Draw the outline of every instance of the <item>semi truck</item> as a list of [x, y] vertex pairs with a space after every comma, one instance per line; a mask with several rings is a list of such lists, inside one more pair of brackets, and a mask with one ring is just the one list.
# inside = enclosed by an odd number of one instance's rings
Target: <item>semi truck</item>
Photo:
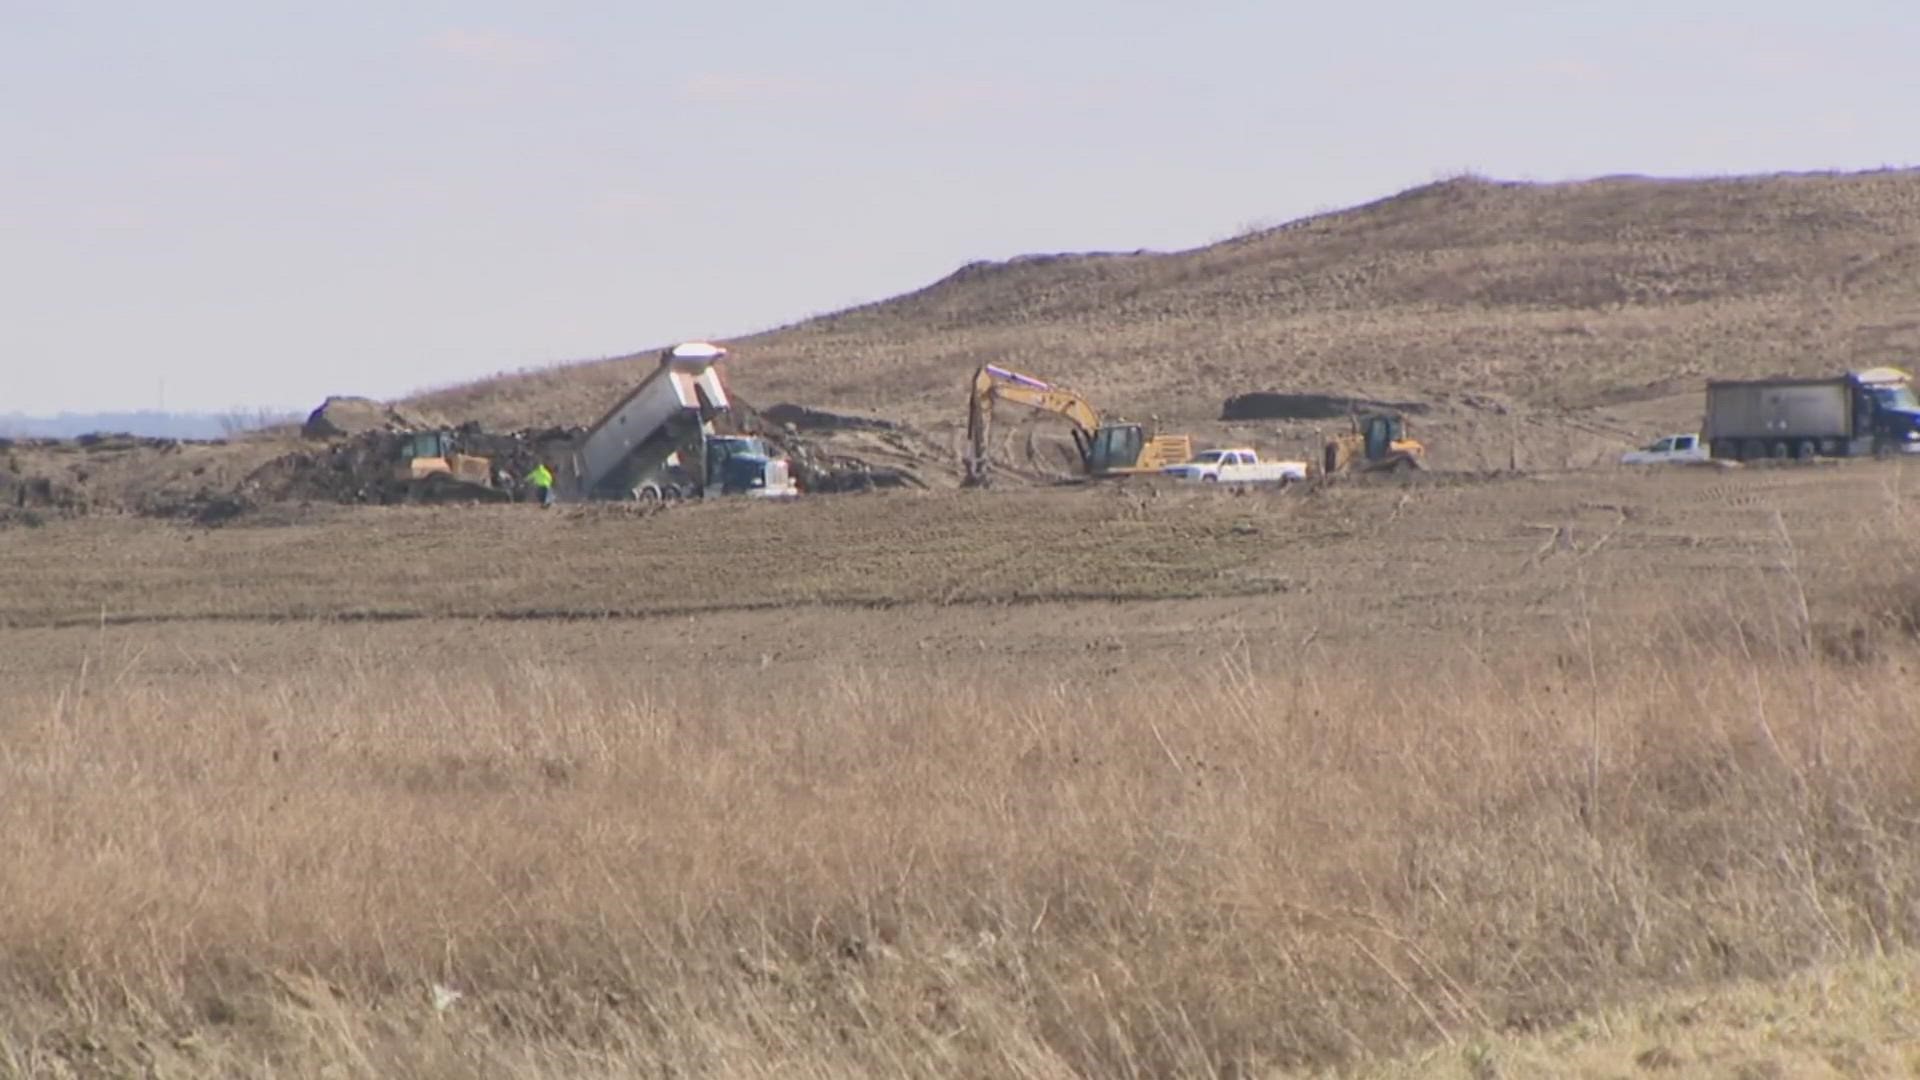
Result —
[[790, 461], [776, 456], [762, 438], [721, 432], [717, 425], [731, 421], [732, 404], [718, 364], [727, 355], [724, 348], [704, 342], [686, 342], [661, 351], [659, 366], [587, 431], [571, 456], [567, 488], [572, 496], [591, 499], [663, 499], [737, 493], [765, 497], [797, 494]]
[[1713, 458], [1743, 460], [1855, 456], [1899, 452], [1920, 452], [1920, 405], [1911, 386], [1911, 375], [1899, 369], [1882, 367], [1825, 378], [1788, 378], [1711, 381], [1707, 387], [1704, 437]]

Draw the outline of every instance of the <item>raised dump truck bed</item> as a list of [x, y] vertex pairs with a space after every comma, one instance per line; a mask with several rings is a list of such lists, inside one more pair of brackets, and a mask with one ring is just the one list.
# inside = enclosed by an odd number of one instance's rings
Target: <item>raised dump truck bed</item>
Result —
[[764, 439], [749, 435], [716, 433], [717, 423], [726, 423], [725, 430], [737, 432], [739, 421], [719, 365], [727, 350], [705, 342], [690, 342], [662, 351], [659, 366], [586, 432], [573, 454], [573, 495], [593, 499], [644, 499], [716, 494], [780, 497], [797, 494], [789, 460], [777, 456]]
[[717, 364], [726, 354], [725, 348], [695, 341], [663, 350], [658, 367], [589, 429], [574, 453], [576, 493], [587, 498], [632, 498], [649, 482], [657, 483], [675, 453], [698, 448], [716, 416], [729, 412], [731, 404]]

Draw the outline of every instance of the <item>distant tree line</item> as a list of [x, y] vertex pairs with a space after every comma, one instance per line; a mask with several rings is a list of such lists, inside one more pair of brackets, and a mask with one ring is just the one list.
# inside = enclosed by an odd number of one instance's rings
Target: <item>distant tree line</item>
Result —
[[300, 422], [302, 415], [284, 411], [261, 408], [232, 410], [221, 412], [168, 412], [153, 410], [84, 413], [64, 412], [49, 416], [33, 416], [21, 413], [0, 413], [0, 437], [23, 438], [73, 438], [87, 434], [127, 434], [145, 437], [185, 439], [215, 439], [282, 424]]

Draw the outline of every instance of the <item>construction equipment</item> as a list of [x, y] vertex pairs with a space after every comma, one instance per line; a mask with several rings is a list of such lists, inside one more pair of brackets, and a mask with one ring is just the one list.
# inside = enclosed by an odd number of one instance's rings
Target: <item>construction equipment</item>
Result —
[[1335, 436], [1324, 444], [1322, 475], [1333, 475], [1344, 472], [1376, 472], [1420, 469], [1424, 467], [1425, 446], [1409, 435], [1404, 417], [1393, 413], [1368, 413], [1351, 416], [1351, 430]]
[[738, 426], [718, 363], [726, 356], [725, 348], [702, 342], [687, 342], [662, 351], [659, 366], [584, 434], [570, 460], [569, 494], [596, 499], [662, 499], [728, 493], [775, 496], [796, 494], [789, 461], [776, 457], [764, 439], [720, 432], [720, 425]]
[[453, 434], [443, 431], [410, 433], [400, 447], [400, 460], [394, 468], [394, 479], [402, 481], [418, 481], [437, 474], [449, 474], [457, 480], [491, 486], [491, 461], [486, 457], [459, 453]]
[[1709, 381], [1707, 388], [1704, 432], [1712, 457], [1738, 460], [1834, 457], [1895, 453], [1920, 453], [1920, 408], [1907, 371], [1883, 366], [1826, 378], [1786, 378]]
[[1073, 424], [1073, 437], [1084, 474], [1094, 478], [1154, 473], [1189, 460], [1193, 454], [1190, 436], [1160, 435], [1138, 422], [1107, 421], [1087, 399], [1068, 389], [992, 364], [977, 369], [969, 387], [968, 444], [964, 485], [985, 487], [990, 479], [989, 440], [993, 407], [997, 401], [1008, 401], [1064, 417]]
[[498, 500], [507, 498], [506, 493], [495, 487], [492, 480], [492, 463], [489, 458], [460, 452], [453, 433], [445, 431], [425, 431], [405, 434], [399, 448], [399, 459], [393, 467], [390, 477], [408, 500], [428, 500], [470, 498]]

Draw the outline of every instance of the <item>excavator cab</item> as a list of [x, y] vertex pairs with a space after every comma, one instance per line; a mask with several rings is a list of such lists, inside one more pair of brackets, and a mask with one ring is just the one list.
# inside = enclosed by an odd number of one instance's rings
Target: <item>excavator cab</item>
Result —
[[1379, 461], [1391, 451], [1392, 444], [1403, 439], [1404, 423], [1398, 416], [1375, 415], [1366, 418], [1363, 424], [1364, 451], [1367, 461]]
[[1156, 473], [1171, 465], [1181, 464], [1192, 459], [1191, 439], [1187, 436], [1150, 434], [1147, 425], [1135, 423], [1117, 423], [1099, 427], [1089, 437], [1076, 432], [1075, 437], [1089, 476], [1099, 477], [1136, 473]]
[[1145, 442], [1143, 428], [1137, 424], [1117, 424], [1096, 429], [1084, 451], [1090, 473], [1097, 475], [1121, 469], [1132, 469], [1139, 461]]

